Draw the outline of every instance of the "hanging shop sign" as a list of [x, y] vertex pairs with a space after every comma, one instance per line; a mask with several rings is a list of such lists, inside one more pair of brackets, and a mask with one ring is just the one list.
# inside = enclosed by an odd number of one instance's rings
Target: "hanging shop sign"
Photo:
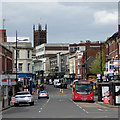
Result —
[[119, 68], [120, 66], [120, 60], [116, 59], [117, 60], [113, 60], [114, 69], [115, 68]]
[[98, 74], [97, 75], [97, 79], [100, 80], [101, 79], [100, 76], [102, 75]]
[[16, 76], [17, 75], [2, 75], [0, 82], [1, 85], [16, 85], [16, 80], [15, 82]]

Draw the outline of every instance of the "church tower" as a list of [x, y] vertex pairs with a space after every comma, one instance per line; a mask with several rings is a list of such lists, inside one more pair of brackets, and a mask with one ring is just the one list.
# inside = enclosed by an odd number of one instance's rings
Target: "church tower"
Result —
[[44, 29], [42, 29], [42, 27], [39, 23], [38, 28], [38, 30], [35, 30], [35, 25], [33, 25], [33, 29], [34, 43], [34, 48], [39, 45], [44, 44], [42, 43], [47, 43], [47, 24], [46, 24]]

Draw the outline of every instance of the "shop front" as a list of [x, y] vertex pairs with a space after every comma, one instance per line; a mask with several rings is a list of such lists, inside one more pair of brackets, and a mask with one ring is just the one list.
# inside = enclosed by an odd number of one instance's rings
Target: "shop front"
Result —
[[[12, 74], [8, 74], [6, 75], [1, 75], [0, 78], [1, 92], [2, 107], [4, 108], [8, 106], [9, 104], [10, 106], [10, 100], [11, 96], [14, 96], [15, 95], [15, 91], [16, 81], [15, 82], [16, 76]], [[10, 93], [11, 91], [11, 95]]]
[[32, 93], [33, 83], [32, 78], [33, 80], [33, 74], [31, 73], [25, 73], [27, 74], [21, 73], [19, 73], [17, 74], [18, 78], [18, 83], [20, 91], [30, 91], [31, 95]]

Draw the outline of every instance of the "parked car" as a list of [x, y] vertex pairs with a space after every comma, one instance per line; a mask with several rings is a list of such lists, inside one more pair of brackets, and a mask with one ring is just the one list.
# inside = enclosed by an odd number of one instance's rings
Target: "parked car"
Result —
[[27, 104], [34, 105], [34, 101], [33, 96], [29, 93], [31, 92], [27, 92], [23, 91], [21, 92], [17, 92], [15, 96], [14, 104], [15, 106], [19, 106], [19, 104]]
[[39, 90], [38, 99], [43, 98], [45, 98], [49, 99], [49, 96], [47, 91], [40, 91]]

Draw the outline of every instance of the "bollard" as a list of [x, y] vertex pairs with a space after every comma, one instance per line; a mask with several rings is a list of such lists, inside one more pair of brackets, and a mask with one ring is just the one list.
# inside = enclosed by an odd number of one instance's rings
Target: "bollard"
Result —
[[61, 93], [63, 93], [63, 89], [61, 89]]

